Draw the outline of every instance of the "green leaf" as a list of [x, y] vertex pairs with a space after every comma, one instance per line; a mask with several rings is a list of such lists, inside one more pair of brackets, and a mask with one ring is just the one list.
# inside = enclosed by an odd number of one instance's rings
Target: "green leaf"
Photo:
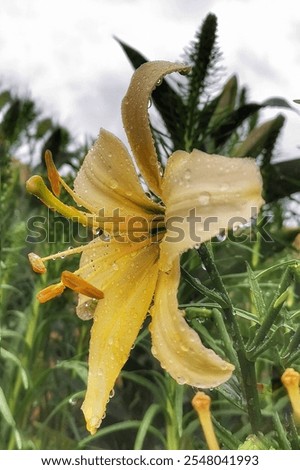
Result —
[[247, 438], [243, 444], [239, 446], [238, 450], [276, 450], [273, 446], [273, 442], [267, 438], [262, 435], [261, 436], [251, 435], [247, 437]]
[[265, 107], [278, 107], [291, 109], [296, 111], [294, 107], [289, 104], [288, 101], [282, 98], [278, 97], [272, 97], [274, 98], [270, 98], [262, 102], [262, 105]]
[[231, 156], [238, 157], [248, 156], [255, 157], [259, 155], [264, 148], [268, 147], [269, 152], [271, 156], [271, 154], [279, 133], [284, 123], [284, 119], [283, 116], [277, 116], [276, 118], [271, 120], [267, 121], [258, 127], [254, 128], [248, 135], [244, 142], [237, 147], [231, 154]]
[[[161, 409], [160, 405], [156, 404], [152, 404], [148, 409], [144, 415], [143, 419], [139, 428], [138, 431], [134, 445], [134, 450], [141, 450], [143, 449], [143, 445], [146, 435], [153, 420], [157, 413], [158, 414], [161, 410]], [[163, 436], [162, 439], [163, 441]]]
[[0, 94], [0, 109], [2, 109], [11, 99], [11, 95], [10, 91], [7, 90], [1, 93]]
[[3, 348], [0, 348], [0, 356], [4, 359], [12, 362], [18, 366], [21, 376], [22, 381], [25, 389], [28, 389], [29, 385], [29, 379], [27, 371], [26, 371], [21, 362], [19, 358], [13, 353]]
[[234, 110], [236, 100], [237, 92], [237, 78], [235, 75], [229, 79], [224, 86], [222, 91], [217, 100], [217, 105], [209, 122], [209, 128], [214, 128], [223, 118]]
[[0, 412], [5, 420], [10, 426], [15, 427], [16, 424], [11, 412], [2, 387], [0, 387]]
[[53, 125], [53, 123], [51, 119], [49, 118], [47, 118], [42, 120], [37, 123], [36, 134], [36, 138], [38, 139], [44, 136], [48, 131], [52, 129]]
[[217, 291], [209, 289], [196, 278], [192, 277], [182, 266], [181, 271], [183, 276], [186, 281], [187, 282], [198, 291], [206, 297], [215, 302], [219, 305], [224, 307], [228, 306], [226, 301]]
[[67, 370], [71, 370], [75, 372], [86, 385], [87, 381], [87, 367], [86, 362], [75, 360], [66, 360], [59, 363], [54, 367], [58, 368], [62, 368]]
[[218, 126], [211, 130], [211, 135], [214, 139], [217, 146], [222, 145], [229, 139], [234, 131], [248, 118], [259, 110], [263, 106], [256, 103], [249, 103], [241, 106], [223, 119]]
[[264, 301], [264, 297], [257, 280], [255, 274], [252, 270], [249, 264], [247, 263], [248, 278], [250, 287], [251, 296], [253, 300], [257, 314], [260, 319], [264, 318], [266, 313], [266, 306]]
[[271, 164], [267, 174], [263, 173], [264, 181], [264, 190], [265, 188], [264, 198], [266, 202], [270, 202], [275, 201], [281, 198], [289, 196], [292, 194], [300, 191], [300, 159], [293, 159]]

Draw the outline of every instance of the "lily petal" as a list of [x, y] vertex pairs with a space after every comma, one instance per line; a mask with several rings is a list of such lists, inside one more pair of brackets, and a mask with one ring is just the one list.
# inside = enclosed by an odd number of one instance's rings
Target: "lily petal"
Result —
[[86, 396], [82, 406], [88, 429], [93, 435], [101, 423], [111, 391], [119, 374], [129, 355], [130, 351], [148, 311], [155, 287], [158, 273], [158, 247], [155, 243], [133, 254], [125, 256], [119, 260], [119, 266], [105, 291], [105, 298], [99, 301], [94, 317], [94, 322], [91, 333], [88, 382]]
[[136, 161], [148, 186], [156, 195], [161, 197], [161, 178], [159, 170], [157, 155], [150, 126], [148, 114], [148, 105], [150, 96], [154, 88], [165, 75], [174, 72], [186, 73], [191, 69], [183, 64], [167, 62], [168, 61], [154, 61], [145, 63], [137, 69], [132, 78], [127, 92], [122, 103], [122, 118], [127, 137]]
[[119, 210], [119, 215], [124, 216], [141, 216], [149, 219], [154, 212], [158, 213], [162, 213], [162, 207], [149, 199], [145, 194], [141, 186], [131, 158], [124, 144], [116, 137], [111, 133], [101, 128], [100, 135], [86, 156], [74, 182], [74, 187], [77, 194], [84, 200], [99, 210], [105, 208], [105, 216], [110, 217], [113, 215], [115, 210]]
[[188, 326], [184, 318], [184, 312], [178, 309], [177, 292], [180, 274], [179, 263], [179, 259], [174, 262], [172, 269], [168, 274], [160, 271], [154, 301], [154, 305], [151, 309], [152, 322], [150, 326], [150, 330], [152, 335], [152, 353], [160, 362], [162, 366], [178, 383], [183, 384], [185, 383], [196, 387], [203, 388], [216, 387], [229, 379], [235, 367], [217, 356], [211, 349], [205, 348], [196, 332]]
[[[96, 237], [87, 245], [82, 253], [80, 260], [80, 268], [74, 273], [80, 275], [85, 281], [100, 289], [104, 292], [107, 288], [112, 283], [120, 276], [122, 276], [122, 269], [124, 269], [124, 261], [130, 262], [137, 252], [150, 245], [152, 240], [149, 238], [139, 243], [121, 243], [112, 238], [108, 241], [101, 240], [101, 237]], [[77, 315], [83, 320], [88, 320], [92, 318], [97, 304], [96, 298], [92, 302], [89, 296], [80, 293], [78, 297], [78, 304], [76, 310]]]
[[229, 228], [246, 223], [251, 217], [255, 216], [264, 202], [261, 196], [262, 186], [262, 179], [255, 162], [249, 158], [230, 158], [217, 155], [209, 155], [198, 150], [194, 150], [190, 153], [183, 151], [176, 151], [168, 160], [162, 186], [163, 198], [166, 208], [165, 218], [167, 231], [161, 245], [160, 269], [167, 271], [172, 265], [173, 260], [181, 253], [214, 237], [221, 231], [227, 232]]

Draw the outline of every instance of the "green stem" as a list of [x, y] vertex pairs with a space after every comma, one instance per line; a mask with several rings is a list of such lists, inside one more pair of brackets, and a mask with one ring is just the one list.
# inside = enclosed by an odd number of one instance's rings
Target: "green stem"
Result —
[[238, 358], [241, 374], [243, 390], [247, 405], [249, 420], [253, 433], [257, 434], [261, 428], [260, 424], [262, 419], [258, 394], [257, 389], [257, 384], [255, 368], [255, 363], [248, 359], [244, 343], [235, 314], [233, 306], [227, 291], [224, 285], [221, 277], [214, 262], [213, 255], [211, 248], [208, 244], [202, 244], [198, 250], [198, 252], [214, 286], [216, 288], [226, 301], [227, 307], [223, 308], [224, 315], [230, 329], [232, 339]]
[[180, 440], [182, 432], [182, 407], [184, 387], [182, 385], [178, 385], [170, 376], [166, 376], [167, 396], [166, 410], [167, 416], [166, 432], [167, 450], [180, 450]]

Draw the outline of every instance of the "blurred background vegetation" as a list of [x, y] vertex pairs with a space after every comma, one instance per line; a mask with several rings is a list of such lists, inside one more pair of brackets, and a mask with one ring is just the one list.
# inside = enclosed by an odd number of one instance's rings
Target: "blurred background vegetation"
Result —
[[[226, 237], [221, 235], [210, 244], [182, 255], [182, 281], [179, 291], [179, 303], [186, 311], [186, 319], [200, 335], [206, 345], [238, 363], [241, 356], [226, 316], [233, 313], [242, 338], [242, 355], [251, 374], [249, 378], [257, 416], [250, 416], [245, 377], [238, 373], [228, 382], [217, 389], [206, 392], [211, 395], [215, 429], [222, 448], [229, 449], [251, 446], [258, 448], [300, 449], [300, 435], [279, 377], [288, 366], [300, 371], [299, 226], [300, 159], [276, 161], [278, 139], [285, 120], [282, 110], [292, 107], [282, 98], [268, 98], [262, 103], [249, 102], [246, 88], [240, 86], [235, 75], [224, 83], [217, 44], [217, 19], [209, 14], [185, 52], [186, 62], [194, 66], [190, 75], [162, 82], [153, 92], [153, 107], [156, 111], [153, 128], [162, 165], [175, 149], [197, 149], [234, 158], [248, 156], [256, 160], [263, 175], [265, 204], [256, 224], [251, 223]], [[191, 402], [196, 390], [175, 383], [160, 367], [152, 356], [147, 322], [115, 387], [115, 395], [108, 405], [106, 418], [97, 434], [92, 437], [87, 433], [80, 408], [86, 387], [90, 322], [83, 322], [75, 316], [76, 297], [71, 291], [47, 304], [39, 304], [35, 296], [41, 288], [58, 280], [62, 269], [74, 270], [79, 258], [58, 259], [50, 264], [46, 274], [39, 276], [32, 272], [27, 259], [28, 252], [35, 252], [42, 256], [64, 250], [67, 244], [73, 246], [90, 236], [54, 213], [25, 193], [25, 180], [34, 173], [45, 175], [43, 156], [45, 149], [51, 149], [56, 164], [71, 184], [90, 143], [79, 145], [68, 130], [38, 108], [33, 100], [14, 93], [4, 86], [0, 91], [1, 248], [0, 333], [0, 449], [206, 449], [206, 444]], [[119, 41], [134, 69], [147, 60], [140, 52]], [[275, 106], [277, 115], [268, 121], [261, 121], [261, 110]], [[16, 156], [21, 153], [31, 160], [25, 165]]]

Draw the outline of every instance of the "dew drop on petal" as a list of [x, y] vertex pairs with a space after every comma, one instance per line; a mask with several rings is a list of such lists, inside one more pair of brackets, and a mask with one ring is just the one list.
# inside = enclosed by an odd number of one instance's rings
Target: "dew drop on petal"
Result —
[[220, 190], [223, 191], [227, 191], [229, 188], [229, 184], [227, 183], [222, 183], [220, 186]]
[[203, 192], [199, 195], [198, 200], [198, 202], [202, 205], [208, 205], [210, 202], [211, 198], [211, 194], [208, 192]]
[[186, 169], [184, 173], [184, 178], [187, 182], [188, 181], [191, 179], [191, 171], [190, 169]]
[[117, 263], [115, 261], [112, 266], [113, 270], [116, 271], [120, 268], [119, 267]]
[[110, 399], [114, 397], [115, 393], [114, 389], [112, 389], [109, 395], [109, 397]]
[[98, 302], [96, 299], [91, 299], [85, 302], [84, 302], [77, 306], [76, 311], [77, 316], [83, 320], [89, 320], [94, 317], [93, 316]]
[[116, 189], [118, 186], [118, 182], [115, 180], [111, 180], [110, 184], [110, 188], [112, 189]]

